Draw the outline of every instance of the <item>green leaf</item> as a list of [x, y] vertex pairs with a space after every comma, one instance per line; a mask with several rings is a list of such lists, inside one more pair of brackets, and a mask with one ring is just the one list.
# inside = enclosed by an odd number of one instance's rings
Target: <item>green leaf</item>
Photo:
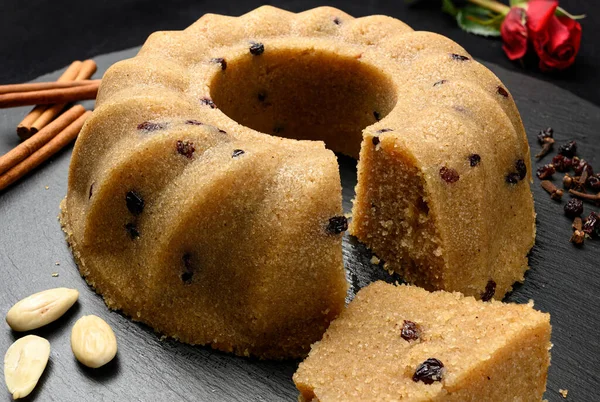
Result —
[[451, 0], [442, 0], [442, 11], [454, 17], [456, 17], [459, 12], [459, 10], [454, 4]]
[[557, 7], [555, 14], [557, 16], [565, 16], [570, 18], [574, 20], [584, 19], [587, 16], [584, 14], [578, 15], [574, 15], [569, 13], [561, 7]]
[[488, 10], [478, 6], [472, 5], [468, 5], [458, 11], [456, 18], [457, 22], [461, 29], [467, 32], [483, 36], [500, 36], [500, 27], [505, 16], [501, 14], [496, 14]]

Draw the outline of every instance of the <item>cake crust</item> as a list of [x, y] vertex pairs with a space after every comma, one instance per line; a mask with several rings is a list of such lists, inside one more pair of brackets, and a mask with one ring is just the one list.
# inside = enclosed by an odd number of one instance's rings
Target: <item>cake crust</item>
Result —
[[[83, 276], [104, 297], [108, 305], [182, 341], [263, 358], [302, 357], [343, 307], [347, 287], [342, 263], [341, 234], [347, 227], [341, 205], [341, 186], [334, 151], [360, 158], [351, 232], [409, 281], [431, 289], [447, 289], [482, 298], [492, 280], [496, 298], [501, 298], [527, 270], [526, 255], [535, 240], [529, 150], [517, 108], [500, 81], [456, 43], [434, 33], [416, 32], [399, 20], [379, 15], [356, 19], [332, 7], [322, 7], [295, 14], [266, 5], [238, 18], [207, 14], [185, 30], [152, 33], [136, 57], [116, 63], [104, 75], [93, 114], [79, 134], [71, 162], [68, 191], [60, 218]], [[469, 166], [472, 153], [480, 157], [477, 167]]]

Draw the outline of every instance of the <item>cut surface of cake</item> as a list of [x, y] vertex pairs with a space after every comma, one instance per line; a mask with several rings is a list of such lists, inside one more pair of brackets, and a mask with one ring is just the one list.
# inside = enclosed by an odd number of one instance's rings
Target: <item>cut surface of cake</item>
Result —
[[334, 151], [360, 158], [352, 232], [406, 279], [426, 288], [456, 290], [477, 297], [502, 297], [515, 281], [522, 280], [534, 235], [533, 204], [529, 187], [530, 173], [529, 150], [516, 105], [500, 81], [456, 43], [434, 33], [416, 32], [400, 21], [383, 15], [356, 19], [335, 8], [323, 7], [296, 14], [265, 5], [238, 18], [208, 14], [183, 31], [156, 32], [150, 36], [136, 57], [116, 63], [104, 74], [93, 114], [78, 137], [70, 167], [68, 191], [62, 206], [61, 221], [82, 274], [110, 306], [182, 341], [265, 358], [303, 357], [343, 307], [347, 287], [342, 263], [341, 234], [349, 226], [342, 212], [339, 174]]
[[301, 399], [309, 401], [473, 401], [541, 401], [546, 385], [547, 372], [550, 360], [549, 352], [551, 327], [548, 314], [534, 310], [531, 305], [506, 304], [497, 301], [483, 302], [460, 294], [441, 291], [430, 293], [423, 289], [405, 285], [397, 286], [381, 282], [376, 282], [360, 290], [348, 307], [330, 326], [321, 341], [314, 344], [308, 357], [300, 365], [293, 379], [301, 394]]

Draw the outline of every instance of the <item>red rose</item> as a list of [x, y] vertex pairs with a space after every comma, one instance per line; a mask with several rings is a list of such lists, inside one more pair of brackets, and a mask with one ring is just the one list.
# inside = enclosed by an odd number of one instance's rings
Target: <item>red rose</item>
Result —
[[570, 66], [574, 61], [579, 50], [581, 38], [581, 27], [578, 22], [565, 16], [558, 17], [554, 15], [558, 5], [558, 1], [542, 0], [530, 0], [528, 6], [526, 14], [529, 36], [532, 41], [534, 48], [540, 59], [539, 69], [546, 71], [551, 70], [561, 70]]
[[512, 7], [501, 25], [501, 34], [503, 42], [503, 49], [510, 60], [514, 60], [522, 58], [527, 53], [527, 43], [528, 37], [527, 32], [527, 28], [525, 24], [525, 9], [518, 7]]

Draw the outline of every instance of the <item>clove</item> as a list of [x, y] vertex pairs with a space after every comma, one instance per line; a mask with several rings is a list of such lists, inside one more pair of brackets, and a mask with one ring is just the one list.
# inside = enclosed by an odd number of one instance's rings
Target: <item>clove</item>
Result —
[[541, 140], [542, 144], [542, 148], [541, 151], [537, 154], [534, 156], [538, 159], [540, 159], [549, 153], [552, 149], [555, 142], [555, 140], [551, 137], [545, 137]]
[[542, 188], [549, 193], [551, 198], [558, 201], [562, 199], [563, 194], [563, 190], [562, 189], [558, 189], [551, 181], [547, 180], [542, 180], [541, 183]]
[[594, 202], [598, 205], [600, 205], [600, 193], [595, 194], [590, 194], [582, 192], [573, 189], [569, 189], [569, 193], [581, 199], [590, 201]]
[[570, 189], [573, 185], [573, 177], [567, 173], [566, 173], [563, 178], [563, 185], [566, 189]]
[[585, 233], [582, 230], [583, 222], [582, 224], [582, 220], [580, 217], [576, 217], [573, 222], [572, 227], [574, 231], [569, 241], [576, 245], [582, 245], [584, 242], [585, 237]]
[[572, 225], [572, 229], [575, 230], [581, 230], [582, 228], [583, 223], [581, 218], [582, 217], [578, 216], [576, 217], [575, 217], [573, 222]]
[[585, 184], [589, 176], [588, 171], [586, 170], [584, 170], [579, 178], [577, 188], [582, 189], [584, 192], [585, 190]]

